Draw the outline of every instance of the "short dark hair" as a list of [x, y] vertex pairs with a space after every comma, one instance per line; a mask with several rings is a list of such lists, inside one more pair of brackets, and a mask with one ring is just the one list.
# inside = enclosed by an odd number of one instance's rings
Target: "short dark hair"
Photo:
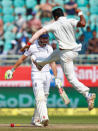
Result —
[[57, 16], [58, 18], [65, 15], [64, 14], [64, 13], [62, 9], [60, 8], [58, 8], [52, 11], [52, 14], [54, 18], [55, 20]]

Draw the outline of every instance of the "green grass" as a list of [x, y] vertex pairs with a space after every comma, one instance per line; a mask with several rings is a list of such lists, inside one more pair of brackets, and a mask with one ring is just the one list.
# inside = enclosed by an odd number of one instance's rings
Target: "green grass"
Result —
[[[50, 124], [98, 124], [98, 116], [51, 116], [49, 117], [50, 121]], [[25, 116], [19, 115], [21, 116], [0, 116], [0, 124], [4, 124], [2, 123], [6, 124], [11, 123], [18, 123], [19, 124], [20, 123], [27, 124], [31, 123], [31, 120], [32, 116]]]
[[98, 116], [58, 116], [60, 117], [56, 116], [52, 116], [54, 117], [50, 117], [50, 123], [59, 124], [98, 124]]
[[[76, 126], [81, 125], [83, 126], [88, 125], [88, 126], [89, 127], [89, 125], [94, 125], [92, 126], [95, 127], [96, 123], [98, 126], [98, 116], [51, 116], [49, 117], [50, 121], [49, 123], [51, 124], [58, 125], [62, 124], [66, 126], [68, 125], [71, 126], [69, 125], [74, 125]], [[97, 129], [95, 128], [92, 129], [92, 128], [85, 128], [87, 129], [83, 128], [82, 129], [80, 128], [76, 128], [74, 129], [71, 127], [63, 129], [61, 128], [62, 129], [58, 128], [37, 128], [27, 127], [29, 128], [25, 127], [17, 127], [13, 128], [9, 127], [0, 127], [0, 131], [29, 131], [33, 130], [34, 131], [98, 131], [98, 127]], [[19, 115], [21, 116], [0, 116], [0, 124], [8, 124], [13, 123], [18, 124], [22, 123], [20, 124], [30, 124], [31, 122], [31, 117], [33, 116], [25, 116]]]

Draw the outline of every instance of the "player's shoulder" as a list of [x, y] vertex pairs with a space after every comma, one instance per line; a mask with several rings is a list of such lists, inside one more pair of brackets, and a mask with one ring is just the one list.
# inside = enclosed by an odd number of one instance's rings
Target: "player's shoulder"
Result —
[[63, 16], [62, 16], [58, 18], [57, 23], [59, 21], [63, 21], [67, 20], [67, 17]]
[[61, 16], [57, 21], [57, 26], [59, 26], [59, 24], [62, 25], [64, 24], [64, 26], [67, 22], [67, 24], [71, 22], [70, 21], [66, 16]]
[[68, 21], [76, 21], [78, 19], [74, 18], [67, 18]]

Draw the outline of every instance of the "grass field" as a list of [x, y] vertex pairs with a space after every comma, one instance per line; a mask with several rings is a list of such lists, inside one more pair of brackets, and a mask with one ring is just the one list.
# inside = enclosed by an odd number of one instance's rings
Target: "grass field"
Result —
[[[31, 121], [31, 117], [33, 116], [27, 116], [19, 115], [21, 116], [17, 115], [19, 116], [0, 116], [0, 131], [29, 131], [33, 130], [38, 131], [98, 131], [98, 116], [50, 116], [49, 119], [50, 117], [49, 126], [47, 127], [43, 127], [39, 128], [37, 127], [33, 127], [30, 125]], [[12, 128], [8, 125], [10, 125], [10, 123], [20, 124], [24, 126], [26, 127], [16, 127]]]

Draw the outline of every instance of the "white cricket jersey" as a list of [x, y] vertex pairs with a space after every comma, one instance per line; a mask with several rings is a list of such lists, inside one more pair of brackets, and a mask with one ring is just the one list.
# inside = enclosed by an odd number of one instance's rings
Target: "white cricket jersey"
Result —
[[76, 43], [75, 34], [74, 26], [75, 27], [76, 27], [78, 22], [78, 20], [74, 19], [69, 19], [65, 17], [61, 16], [63, 17], [58, 18], [58, 20], [50, 24], [43, 27], [44, 28], [49, 32], [53, 32], [59, 44], [59, 48], [64, 49], [69, 49], [73, 50], [74, 49], [81, 48], [81, 47], [80, 45]]
[[[37, 39], [35, 42], [34, 40], [34, 43], [30, 46], [29, 50], [25, 51], [24, 55], [27, 56], [35, 57], [37, 59], [47, 58], [53, 51], [52, 47], [51, 46], [47, 44], [45, 47], [41, 47], [38, 43]], [[49, 71], [50, 67], [48, 63], [47, 65], [44, 66], [41, 71], [44, 72]], [[34, 63], [32, 61], [32, 71], [34, 72], [39, 71]]]

